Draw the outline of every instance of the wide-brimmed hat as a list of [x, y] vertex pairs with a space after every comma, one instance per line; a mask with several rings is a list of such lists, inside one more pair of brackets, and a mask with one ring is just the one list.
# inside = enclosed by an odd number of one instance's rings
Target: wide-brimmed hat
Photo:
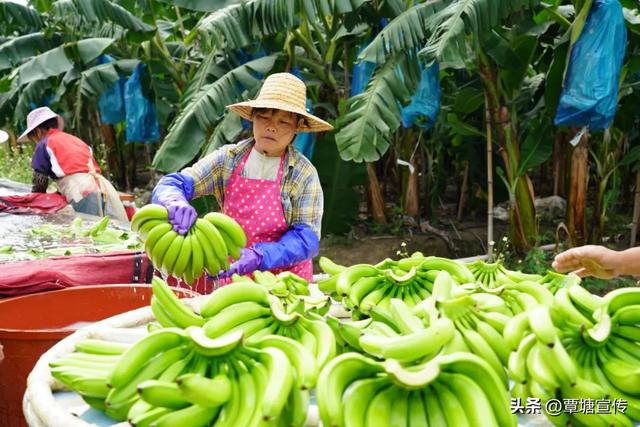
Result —
[[27, 119], [27, 129], [19, 136], [18, 141], [21, 142], [28, 140], [27, 135], [35, 129], [40, 125], [50, 119], [54, 118], [58, 118], [58, 128], [62, 131], [64, 124], [63, 118], [57, 114], [48, 107], [40, 107], [33, 110], [28, 114]]
[[238, 103], [227, 106], [229, 110], [236, 113], [246, 120], [252, 121], [252, 112], [253, 108], [259, 108], [278, 109], [298, 114], [305, 118], [305, 122], [299, 130], [301, 132], [315, 132], [328, 131], [333, 129], [332, 125], [306, 111], [306, 86], [303, 81], [292, 74], [288, 73], [275, 73], [266, 78], [260, 91], [257, 98], [253, 100]]

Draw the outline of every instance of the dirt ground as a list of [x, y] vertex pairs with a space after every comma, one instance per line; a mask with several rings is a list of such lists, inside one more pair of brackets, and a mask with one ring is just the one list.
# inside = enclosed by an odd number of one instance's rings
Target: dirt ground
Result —
[[[329, 236], [322, 239], [320, 243], [320, 256], [326, 256], [338, 264], [349, 265], [360, 263], [374, 264], [387, 257], [396, 259], [400, 257], [397, 252], [403, 250], [402, 243], [406, 244], [404, 249], [408, 255], [419, 250], [425, 255], [432, 255], [453, 258], [460, 258], [486, 254], [486, 226], [482, 224], [464, 224], [454, 229], [447, 229], [456, 250], [452, 250], [444, 239], [432, 233], [423, 233], [401, 236], [388, 235], [372, 236], [356, 236], [352, 238]], [[506, 224], [494, 224], [494, 239], [498, 240], [506, 231]], [[316, 257], [314, 272], [321, 272], [317, 264]]]

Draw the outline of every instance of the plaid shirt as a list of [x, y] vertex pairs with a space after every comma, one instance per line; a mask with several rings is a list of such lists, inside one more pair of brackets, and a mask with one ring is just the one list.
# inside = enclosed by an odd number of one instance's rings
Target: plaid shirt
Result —
[[[323, 194], [318, 175], [316, 170], [309, 160], [296, 150], [293, 146], [289, 145], [285, 156], [283, 176], [281, 186], [281, 199], [286, 222], [290, 226], [300, 223], [306, 224], [320, 237], [323, 208]], [[220, 207], [224, 206], [224, 195], [227, 184], [233, 172], [243, 158], [253, 146], [253, 137], [235, 144], [229, 144], [224, 146], [196, 162], [193, 166], [183, 169], [182, 172], [192, 177], [195, 181], [193, 199], [213, 193]]]

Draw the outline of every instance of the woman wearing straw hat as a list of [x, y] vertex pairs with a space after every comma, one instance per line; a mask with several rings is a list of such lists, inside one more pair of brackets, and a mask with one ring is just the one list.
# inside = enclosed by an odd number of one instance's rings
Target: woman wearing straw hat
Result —
[[224, 146], [182, 171], [163, 177], [153, 191], [152, 202], [164, 205], [169, 210], [169, 219], [177, 233], [186, 234], [198, 216], [188, 200], [213, 193], [224, 213], [234, 218], [244, 228], [249, 244], [241, 253], [241, 257], [218, 277], [226, 278], [235, 273], [245, 275], [257, 270], [290, 271], [308, 280], [312, 278], [312, 257], [318, 253], [323, 204], [323, 195], [316, 168], [290, 144], [298, 132], [316, 132], [332, 130], [332, 125], [305, 111], [306, 87], [301, 80], [289, 73], [275, 73], [266, 78], [257, 99], [230, 105], [228, 109], [253, 123], [253, 137], [238, 143]]
[[62, 131], [64, 125], [63, 118], [47, 107], [42, 107], [32, 110], [27, 117], [27, 128], [17, 141], [34, 141], [36, 145], [32, 158], [33, 182], [32, 193], [46, 193], [49, 179], [53, 179], [56, 183], [59, 190], [73, 207], [78, 212], [101, 216], [108, 215], [113, 218], [123, 221], [128, 221], [126, 213], [117, 192], [110, 182], [100, 174], [100, 169], [92, 154], [92, 149], [80, 139]]

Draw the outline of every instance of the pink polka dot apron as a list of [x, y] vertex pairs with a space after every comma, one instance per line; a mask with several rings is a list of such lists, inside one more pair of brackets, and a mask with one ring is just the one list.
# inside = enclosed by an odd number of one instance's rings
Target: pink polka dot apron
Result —
[[[224, 213], [235, 219], [243, 228], [247, 236], [248, 247], [255, 243], [264, 242], [277, 242], [289, 228], [286, 222], [280, 192], [284, 166], [284, 153], [280, 159], [280, 164], [275, 181], [242, 177], [241, 173], [249, 157], [250, 150], [234, 170], [226, 187], [224, 199]], [[270, 270], [275, 274], [284, 271], [289, 271], [309, 281], [312, 280], [313, 270], [312, 261], [308, 259], [288, 268]]]
[[[277, 177], [274, 181], [261, 179], [242, 178], [241, 173], [250, 154], [250, 149], [231, 175], [225, 190], [223, 212], [236, 220], [243, 228], [247, 237], [247, 247], [259, 242], [273, 242], [279, 240], [284, 233], [288, 230], [282, 205], [280, 191], [284, 165], [284, 153], [281, 157]], [[230, 283], [231, 279], [212, 279], [203, 274], [191, 287], [172, 276], [168, 278], [168, 283], [172, 286], [188, 288], [202, 294], [208, 294], [217, 288]], [[275, 274], [287, 270], [309, 281], [312, 281], [313, 269], [312, 261], [309, 259], [285, 269], [276, 269], [270, 270]]]

